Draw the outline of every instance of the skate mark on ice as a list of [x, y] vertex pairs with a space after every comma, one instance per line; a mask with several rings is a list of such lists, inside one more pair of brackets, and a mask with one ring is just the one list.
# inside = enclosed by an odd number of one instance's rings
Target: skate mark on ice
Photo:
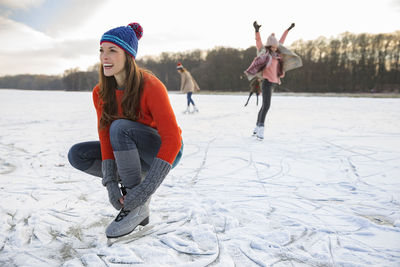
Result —
[[355, 164], [353, 164], [352, 160], [351, 162], [351, 157], [347, 157], [347, 161], [350, 167], [351, 172], [352, 172], [357, 179], [358, 181], [361, 178], [357, 170], [357, 168]]
[[[283, 232], [279, 233], [272, 232], [255, 238], [247, 245], [242, 244], [240, 247], [240, 251], [250, 260], [259, 266], [272, 266], [285, 264], [282, 266], [297, 266], [299, 263], [308, 266], [335, 266], [333, 263], [334, 261], [331, 256], [320, 258], [320, 255], [315, 255], [308, 252], [308, 248], [312, 247], [320, 241], [320, 237], [314, 234], [316, 232], [310, 232], [306, 229], [297, 237], [290, 236], [290, 242], [285, 242], [289, 238], [288, 233]], [[295, 239], [295, 243], [291, 241]]]
[[336, 147], [344, 151], [350, 152], [352, 155], [350, 156], [361, 156], [369, 159], [375, 162], [385, 162], [383, 161], [370, 156], [377, 153], [375, 152], [377, 151], [372, 151], [368, 153], [363, 153], [355, 151], [354, 149], [348, 148], [345, 147], [334, 143], [330, 141], [325, 140], [321, 138], [320, 139], [321, 141], [327, 143], [332, 146], [335, 147]]
[[262, 162], [256, 161], [252, 162], [254, 163], [254, 166], [259, 165], [264, 166], [262, 167], [270, 168], [270, 164]]
[[[242, 170], [246, 170], [251, 164], [251, 161], [245, 158], [236, 156], [232, 156], [234, 157], [225, 157], [215, 162], [216, 163], [207, 164], [207, 168], [211, 169], [215, 166], [219, 166], [225, 164], [223, 163], [228, 163], [233, 167], [226, 170], [228, 171], [224, 173], [223, 176], [227, 176], [238, 173], [238, 172]], [[244, 163], [246, 164], [241, 164]]]
[[15, 166], [12, 164], [0, 158], [0, 174], [7, 174], [12, 172], [16, 170], [16, 166]]
[[293, 235], [290, 235], [290, 239], [287, 243], [283, 244], [282, 245], [286, 247], [292, 245], [297, 242], [299, 241], [303, 241], [304, 238], [308, 236], [311, 236], [315, 234], [315, 232], [309, 233], [309, 231], [306, 227], [301, 234], [297, 236]]
[[195, 173], [192, 179], [191, 180], [191, 184], [194, 185], [197, 183], [197, 180], [200, 173], [204, 167], [206, 162], [207, 158], [208, 151], [211, 144], [213, 142], [217, 139], [215, 137], [208, 142], [204, 152], [204, 154], [200, 167], [195, 170]]
[[200, 224], [192, 230], [194, 228], [186, 227], [182, 227], [172, 235], [166, 235], [161, 237], [160, 241], [168, 247], [175, 250], [177, 253], [193, 256], [196, 261], [191, 263], [196, 263], [196, 266], [207, 266], [217, 261], [220, 255], [220, 242], [217, 234], [214, 225], [208, 225]]
[[394, 224], [393, 220], [391, 220], [383, 216], [379, 215], [370, 215], [358, 214], [358, 216], [362, 217], [367, 219], [375, 224], [379, 225], [383, 225], [394, 226]]
[[3, 124], [0, 125], [0, 127], [4, 127], [17, 126], [22, 126], [24, 129], [27, 125], [32, 124], [42, 124], [44, 122], [51, 122], [48, 120], [39, 121], [37, 120], [31, 120], [33, 121], [22, 122], [18, 122]]
[[340, 187], [348, 189], [350, 191], [355, 191], [356, 189], [356, 187], [347, 182], [339, 182], [338, 184]]
[[187, 158], [197, 154], [200, 150], [201, 150], [199, 145], [191, 144], [185, 144], [185, 149], [187, 149], [187, 146], [194, 146], [196, 149], [197, 150], [188, 154], [184, 154], [184, 157]]
[[[190, 233], [190, 228], [187, 228], [189, 233], [185, 233], [182, 227], [178, 230], [173, 233], [181, 237], [175, 237], [169, 238], [169, 235], [163, 235], [160, 240], [161, 242], [170, 247], [179, 253], [204, 258], [194, 262], [195, 266], [207, 266], [216, 262], [217, 262], [220, 256], [220, 241], [217, 233], [216, 228], [213, 222], [212, 217], [209, 216], [208, 212], [205, 208], [204, 211], [207, 223], [213, 230], [208, 232], [209, 236], [211, 232], [212, 237], [209, 237], [208, 241], [214, 240], [215, 245], [212, 249], [208, 251], [195, 246], [198, 244], [185, 240], [184, 238], [192, 239], [194, 234]], [[208, 142], [204, 152], [203, 160], [202, 161], [200, 167], [195, 170], [195, 174], [191, 180], [186, 186], [188, 190], [192, 191], [193, 197], [196, 199], [202, 199], [201, 195], [200, 197], [194, 186], [198, 181], [198, 177], [200, 173], [203, 169], [205, 165], [208, 158], [208, 153], [210, 146], [216, 139], [215, 137]], [[192, 219], [193, 214], [191, 213], [189, 217], [186, 219], [185, 223], [189, 223]], [[189, 246], [194, 244], [194, 248]], [[199, 229], [199, 227], [195, 227], [195, 229]], [[198, 234], [196, 239], [199, 239]]]
[[328, 247], [331, 260], [331, 261], [333, 265], [333, 266], [337, 266], [335, 259], [333, 250], [332, 241], [331, 237], [329, 235], [329, 240]]
[[79, 256], [79, 252], [74, 248], [72, 244], [67, 243], [63, 243], [63, 245], [59, 251], [57, 252], [60, 253], [60, 256], [63, 261], [64, 262], [71, 259], [75, 258]]
[[23, 148], [18, 147], [13, 143], [8, 144], [4, 144], [0, 143], [1, 148], [4, 149], [8, 152], [15, 152], [13, 151], [19, 152], [23, 152], [25, 154], [29, 155], [30, 153], [26, 150]]
[[52, 209], [50, 209], [48, 210], [56, 214], [59, 214], [71, 217], [79, 218], [82, 216], [76, 212], [71, 212], [72, 208], [69, 209], [64, 211], [63, 211]]
[[245, 257], [258, 266], [265, 267], [269, 266], [266, 264], [260, 259], [254, 255], [250, 255], [250, 253], [245, 252], [243, 248], [240, 245], [239, 249], [240, 251]]
[[[274, 173], [273, 174], [261, 177], [261, 175], [259, 178], [261, 183], [267, 183], [263, 180], [270, 180], [273, 178], [277, 178], [282, 177], [286, 175], [290, 172], [290, 164], [285, 162], [285, 158], [282, 158], [280, 161], [279, 165], [279, 169]], [[263, 164], [256, 162], [260, 165], [266, 166], [269, 169], [273, 169], [271, 168], [275, 166], [273, 165], [267, 164], [265, 163]], [[255, 164], [254, 166], [256, 169], [258, 174], [258, 169]]]

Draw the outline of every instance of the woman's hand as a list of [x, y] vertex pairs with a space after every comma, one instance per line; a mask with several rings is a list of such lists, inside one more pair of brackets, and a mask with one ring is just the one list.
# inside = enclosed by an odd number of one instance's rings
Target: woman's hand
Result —
[[255, 27], [255, 32], [259, 32], [259, 28], [262, 26], [258, 24], [257, 21], [254, 21], [253, 24], [254, 29]]
[[287, 30], [289, 31], [293, 28], [295, 27], [295, 23], [294, 24], [293, 22]]
[[121, 200], [122, 196], [120, 189], [118, 185], [118, 182], [112, 181], [111, 181], [107, 183], [106, 186], [108, 193], [109, 200], [115, 209], [119, 210], [122, 208], [120, 198]]

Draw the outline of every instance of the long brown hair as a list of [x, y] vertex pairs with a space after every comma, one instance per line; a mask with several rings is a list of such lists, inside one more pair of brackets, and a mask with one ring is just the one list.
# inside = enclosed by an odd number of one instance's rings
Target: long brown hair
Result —
[[187, 69], [183, 67], [178, 69], [180, 72], [186, 72], [187, 70]]
[[[125, 52], [126, 60], [125, 64], [126, 78], [124, 93], [121, 104], [123, 112], [123, 117], [130, 120], [135, 121], [140, 117], [140, 100], [143, 89], [143, 73], [145, 70], [138, 67], [134, 59]], [[111, 124], [111, 122], [118, 118], [118, 109], [115, 91], [117, 87], [117, 83], [114, 76], [108, 77], [104, 75], [103, 67], [100, 63], [99, 72], [99, 96], [103, 103], [102, 114], [100, 120], [100, 129]]]
[[[266, 50], [269, 50], [267, 51], [272, 52], [271, 47], [272, 46], [265, 46]], [[277, 48], [276, 53], [281, 54], [281, 50], [280, 52], [279, 48]]]

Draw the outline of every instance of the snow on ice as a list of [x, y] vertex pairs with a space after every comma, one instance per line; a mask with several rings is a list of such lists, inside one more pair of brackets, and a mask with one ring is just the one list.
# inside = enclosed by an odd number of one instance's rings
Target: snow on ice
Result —
[[67, 161], [67, 151], [74, 143], [97, 139], [96, 118], [90, 92], [64, 92], [0, 90], [0, 266], [7, 266], [142, 266], [400, 266], [400, 99], [283, 96], [275, 94], [272, 99], [272, 107], [267, 117], [264, 141], [258, 141], [251, 136], [258, 110], [254, 98], [243, 108], [248, 95], [195, 95], [194, 99], [201, 111], [197, 114], [185, 115], [186, 95], [169, 94], [179, 124], [183, 131], [184, 155], [179, 165], [172, 171], [152, 198], [149, 227], [109, 245], [103, 231], [117, 213], [108, 202], [106, 191], [98, 178], [87, 175], [72, 168]]

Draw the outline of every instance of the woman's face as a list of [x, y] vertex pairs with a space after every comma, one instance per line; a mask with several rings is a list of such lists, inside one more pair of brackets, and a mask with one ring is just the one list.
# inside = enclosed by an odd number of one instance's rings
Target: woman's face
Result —
[[100, 61], [102, 65], [104, 74], [106, 77], [113, 76], [118, 80], [118, 77], [124, 78], [126, 74], [124, 69], [125, 67], [125, 63], [126, 59], [125, 55], [125, 51], [116, 45], [112, 43], [107, 42], [103, 42], [100, 46]]
[[276, 52], [278, 48], [277, 46], [270, 46], [270, 50], [273, 52]]

